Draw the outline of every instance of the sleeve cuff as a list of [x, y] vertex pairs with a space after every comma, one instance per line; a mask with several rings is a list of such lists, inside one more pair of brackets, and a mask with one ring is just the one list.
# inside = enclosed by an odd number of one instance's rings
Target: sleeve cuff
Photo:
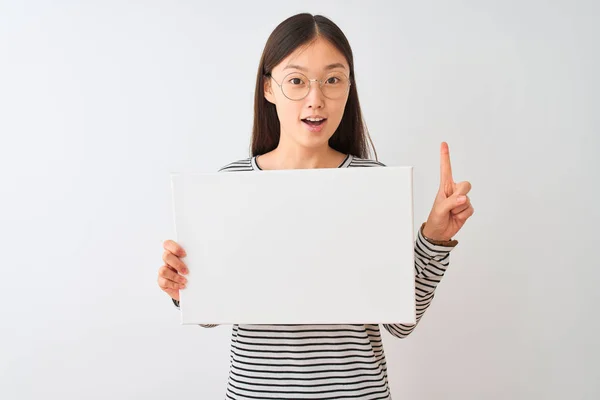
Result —
[[441, 261], [447, 258], [449, 254], [456, 246], [442, 245], [435, 244], [425, 239], [420, 230], [419, 230], [415, 244], [415, 249], [416, 253], [423, 262], [430, 263], [426, 260], [430, 260]]

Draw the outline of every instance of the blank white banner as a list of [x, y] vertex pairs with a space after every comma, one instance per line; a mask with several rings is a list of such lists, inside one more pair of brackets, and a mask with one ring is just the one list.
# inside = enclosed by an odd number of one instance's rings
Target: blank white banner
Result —
[[177, 242], [188, 252], [184, 260], [189, 268], [187, 288], [181, 291], [182, 324], [262, 324], [415, 323], [414, 237], [413, 222], [413, 167], [313, 169], [241, 172], [171, 174], [172, 191]]

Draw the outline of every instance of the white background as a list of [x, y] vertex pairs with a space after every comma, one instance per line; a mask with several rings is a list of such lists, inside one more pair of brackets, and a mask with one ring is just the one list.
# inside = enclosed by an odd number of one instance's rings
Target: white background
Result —
[[384, 335], [392, 390], [396, 399], [594, 399], [599, 397], [598, 260], [600, 113], [599, 4], [594, 1], [476, 1], [370, 2], [359, 1], [247, 2], [153, 1], [5, 1], [0, 1], [0, 213], [1, 273], [0, 386], [3, 399], [61, 398], [66, 399], [223, 399], [229, 362], [229, 326], [210, 329], [180, 325], [180, 314], [156, 284], [164, 240], [174, 236], [169, 177], [171, 171], [214, 171], [228, 162], [247, 156], [252, 122], [252, 99], [259, 58], [268, 35], [281, 20], [302, 11], [329, 16], [344, 30], [355, 52], [357, 84], [366, 119], [382, 162], [415, 167], [415, 227], [426, 219], [439, 184], [439, 142], [449, 141], [455, 180], [470, 180], [475, 214], [457, 237], [460, 243], [451, 255], [451, 265], [428, 312], [412, 335], [403, 341]]

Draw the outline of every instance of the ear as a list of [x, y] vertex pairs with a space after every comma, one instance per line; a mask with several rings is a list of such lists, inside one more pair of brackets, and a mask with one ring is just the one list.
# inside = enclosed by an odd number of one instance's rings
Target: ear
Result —
[[264, 86], [263, 84], [264, 90], [264, 96], [266, 100], [273, 104], [275, 104], [276, 103], [274, 94], [273, 93], [272, 85], [271, 84], [271, 80], [270, 76], [264, 76]]

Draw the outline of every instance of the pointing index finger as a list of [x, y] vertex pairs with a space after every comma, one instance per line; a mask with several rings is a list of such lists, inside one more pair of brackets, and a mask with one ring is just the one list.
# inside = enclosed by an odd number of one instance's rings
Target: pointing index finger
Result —
[[446, 142], [442, 142], [441, 146], [440, 155], [440, 159], [441, 175], [440, 173], [441, 181], [442, 186], [447, 183], [453, 183], [453, 181], [448, 144]]

